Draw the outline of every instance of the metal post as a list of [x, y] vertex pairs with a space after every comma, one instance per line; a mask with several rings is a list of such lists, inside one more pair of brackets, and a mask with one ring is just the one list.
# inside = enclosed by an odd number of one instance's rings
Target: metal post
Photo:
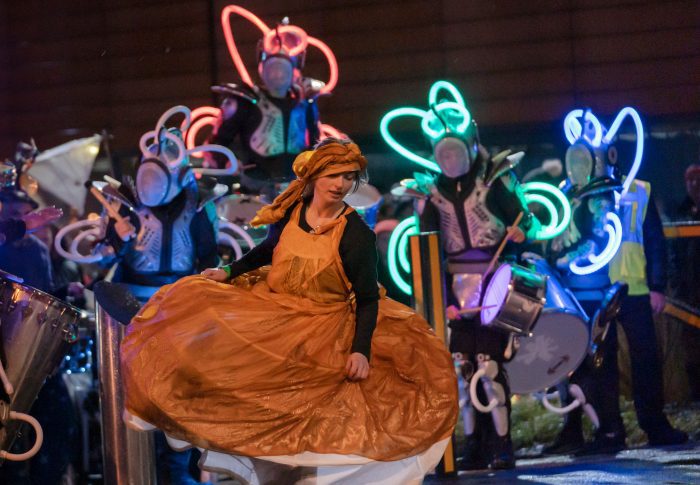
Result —
[[103, 480], [104, 484], [125, 485], [151, 485], [156, 483], [154, 443], [152, 433], [140, 432], [128, 429], [123, 421], [124, 400], [119, 361], [120, 356], [119, 347], [126, 328], [109, 315], [96, 302], [97, 324], [97, 347], [99, 363], [99, 386], [102, 428], [103, 466]]
[[[449, 347], [449, 338], [445, 315], [445, 281], [442, 271], [442, 252], [438, 232], [430, 232], [409, 236], [413, 292], [413, 303], [415, 311], [422, 315], [433, 328], [437, 336]], [[452, 475], [456, 474], [454, 450], [454, 436], [453, 436], [438, 467], [438, 475]]]

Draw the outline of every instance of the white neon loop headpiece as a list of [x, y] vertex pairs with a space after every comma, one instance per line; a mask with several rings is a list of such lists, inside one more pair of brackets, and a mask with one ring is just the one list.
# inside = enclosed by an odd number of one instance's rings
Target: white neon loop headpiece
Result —
[[[180, 114], [184, 115], [184, 119], [180, 125], [181, 130], [188, 130], [192, 119], [190, 110], [184, 106], [176, 106], [166, 111], [159, 119], [155, 129], [144, 133], [140, 139], [139, 144], [142, 155], [142, 160], [137, 169], [136, 176], [136, 188], [138, 196], [142, 203], [151, 207], [166, 204], [179, 194], [183, 187], [190, 183], [193, 175], [202, 175], [221, 176], [234, 174], [237, 169], [237, 159], [231, 150], [223, 146], [208, 144], [187, 149], [177, 129], [167, 127], [168, 122], [173, 116]], [[195, 156], [201, 156], [203, 152], [216, 152], [224, 154], [228, 160], [227, 167], [223, 169], [203, 168], [192, 168], [189, 164], [190, 155]]]
[[324, 94], [330, 93], [336, 86], [338, 79], [338, 65], [335, 56], [329, 47], [318, 39], [310, 36], [301, 28], [291, 25], [282, 25], [273, 30], [253, 13], [237, 5], [229, 5], [222, 10], [221, 19], [224, 35], [229, 52], [242, 81], [251, 86], [254, 84], [236, 45], [230, 20], [230, 16], [234, 14], [241, 16], [255, 25], [263, 33], [263, 46], [266, 51], [274, 53], [276, 49], [281, 49], [280, 42], [283, 33], [298, 37], [299, 42], [287, 50], [286, 55], [293, 57], [300, 55], [311, 45], [319, 49], [327, 59], [330, 71], [329, 79], [319, 93]]
[[[148, 131], [142, 135], [139, 141], [139, 147], [144, 158], [150, 158], [154, 156], [153, 147], [162, 145], [166, 140], [172, 142], [177, 148], [178, 155], [173, 159], [169, 158], [163, 151], [162, 155], [169, 168], [173, 168], [178, 166], [185, 162], [186, 151], [184, 143], [178, 136], [168, 130], [166, 124], [168, 120], [177, 114], [183, 114], [185, 118], [181, 125], [186, 129], [189, 128], [191, 112], [187, 107], [179, 105], [169, 109], [163, 113], [156, 124], [155, 130]], [[156, 148], [157, 153], [162, 151]]]
[[[583, 137], [592, 147], [597, 148], [603, 145], [607, 145], [613, 140], [625, 118], [629, 116], [635, 124], [637, 139], [635, 155], [633, 163], [631, 168], [625, 179], [620, 197], [624, 197], [635, 178], [640, 168], [643, 156], [644, 142], [644, 130], [640, 115], [633, 107], [624, 107], [617, 115], [610, 128], [605, 133], [605, 129], [598, 119], [588, 110], [576, 109], [567, 114], [564, 120], [564, 129], [565, 135], [570, 144], [574, 144], [578, 139]], [[592, 125], [595, 132], [594, 136], [590, 137], [587, 133], [584, 133], [584, 128], [580, 121], [583, 116], [584, 122], [589, 121]]]

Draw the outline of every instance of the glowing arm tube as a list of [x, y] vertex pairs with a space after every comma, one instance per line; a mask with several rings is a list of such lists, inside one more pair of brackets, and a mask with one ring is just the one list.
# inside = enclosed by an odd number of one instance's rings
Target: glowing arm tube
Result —
[[[536, 202], [544, 205], [549, 212], [550, 216], [550, 221], [548, 225], [542, 227], [536, 234], [536, 239], [541, 240], [551, 239], [562, 233], [568, 226], [570, 222], [572, 213], [570, 203], [562, 191], [552, 185], [541, 182], [529, 182], [521, 186], [525, 195], [526, 201]], [[531, 192], [541, 192], [547, 194], [556, 200], [562, 208], [562, 214], [560, 219], [556, 210], [552, 211], [553, 205], [549, 206], [546, 203], [552, 204], [548, 197], [546, 202], [541, 199], [542, 195], [538, 194], [534, 194]]]
[[605, 230], [609, 238], [605, 248], [599, 255], [593, 255], [589, 256], [590, 265], [580, 266], [575, 262], [570, 263], [569, 268], [574, 274], [581, 275], [585, 275], [593, 273], [599, 270], [609, 263], [617, 253], [622, 241], [622, 225], [617, 215], [609, 211], [605, 218], [613, 224], [606, 223]]
[[[407, 295], [412, 295], [412, 290], [411, 285], [402, 277], [397, 264], [397, 258], [400, 262], [402, 257], [398, 254], [402, 246], [405, 253], [407, 242], [401, 242], [405, 239], [407, 240], [409, 236], [418, 232], [418, 222], [416, 216], [410, 216], [399, 223], [390, 236], [388, 247], [388, 265], [391, 278], [400, 290]], [[409, 269], [404, 268], [407, 272], [411, 269], [404, 253], [403, 258]]]

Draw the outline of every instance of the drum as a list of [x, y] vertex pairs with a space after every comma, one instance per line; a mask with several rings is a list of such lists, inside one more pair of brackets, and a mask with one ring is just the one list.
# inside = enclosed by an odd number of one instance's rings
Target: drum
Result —
[[518, 265], [502, 264], [491, 276], [483, 296], [481, 314], [481, 325], [504, 331], [508, 333], [512, 332], [518, 335], [530, 335], [535, 324], [545, 303], [546, 285], [547, 277]]
[[348, 194], [345, 198], [345, 202], [354, 208], [360, 215], [371, 229], [375, 228], [379, 209], [383, 201], [381, 194], [374, 186], [367, 184], [361, 184], [356, 192]]
[[[79, 310], [41, 291], [18, 282], [18, 280], [6, 275], [0, 275], [0, 323], [2, 362], [9, 381], [15, 389], [10, 397], [0, 390], [0, 395], [4, 395], [4, 399], [0, 399], [0, 415], [6, 417], [8, 410], [23, 413], [30, 409], [47, 377], [56, 370], [78, 335], [77, 321], [80, 315]], [[0, 449], [7, 450], [16, 436], [20, 423], [16, 421], [9, 421], [4, 427], [0, 427]]]
[[527, 394], [543, 390], [559, 383], [577, 368], [586, 356], [589, 346], [589, 333], [588, 318], [571, 292], [563, 286], [558, 276], [543, 259], [532, 264], [536, 272], [547, 276], [546, 295], [546, 304], [537, 322], [532, 336], [519, 338], [519, 349], [514, 358], [504, 365], [509, 375], [511, 391], [516, 394]]
[[233, 194], [218, 200], [217, 205], [217, 214], [228, 221], [241, 227], [250, 235], [257, 245], [267, 236], [267, 226], [262, 226], [257, 228], [253, 228], [250, 223], [260, 209], [267, 204], [261, 196], [241, 194]]

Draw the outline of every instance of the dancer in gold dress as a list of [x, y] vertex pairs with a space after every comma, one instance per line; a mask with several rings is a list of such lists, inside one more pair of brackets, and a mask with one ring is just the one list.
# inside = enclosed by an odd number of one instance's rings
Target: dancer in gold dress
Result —
[[[435, 464], [453, 431], [457, 415], [457, 389], [450, 354], [425, 321], [406, 306], [381, 296], [376, 283], [376, 253], [373, 234], [343, 198], [357, 184], [367, 162], [355, 144], [348, 141], [332, 140], [298, 156], [293, 165], [298, 179], [270, 205], [261, 210], [253, 223], [271, 225], [266, 241], [229, 267], [212, 269], [161, 288], [132, 321], [120, 350], [128, 413], [164, 431], [171, 437], [214, 452], [305, 466], [355, 467], [383, 462], [401, 462], [396, 471], [412, 467], [424, 474]], [[421, 478], [401, 475], [404, 482]]]

